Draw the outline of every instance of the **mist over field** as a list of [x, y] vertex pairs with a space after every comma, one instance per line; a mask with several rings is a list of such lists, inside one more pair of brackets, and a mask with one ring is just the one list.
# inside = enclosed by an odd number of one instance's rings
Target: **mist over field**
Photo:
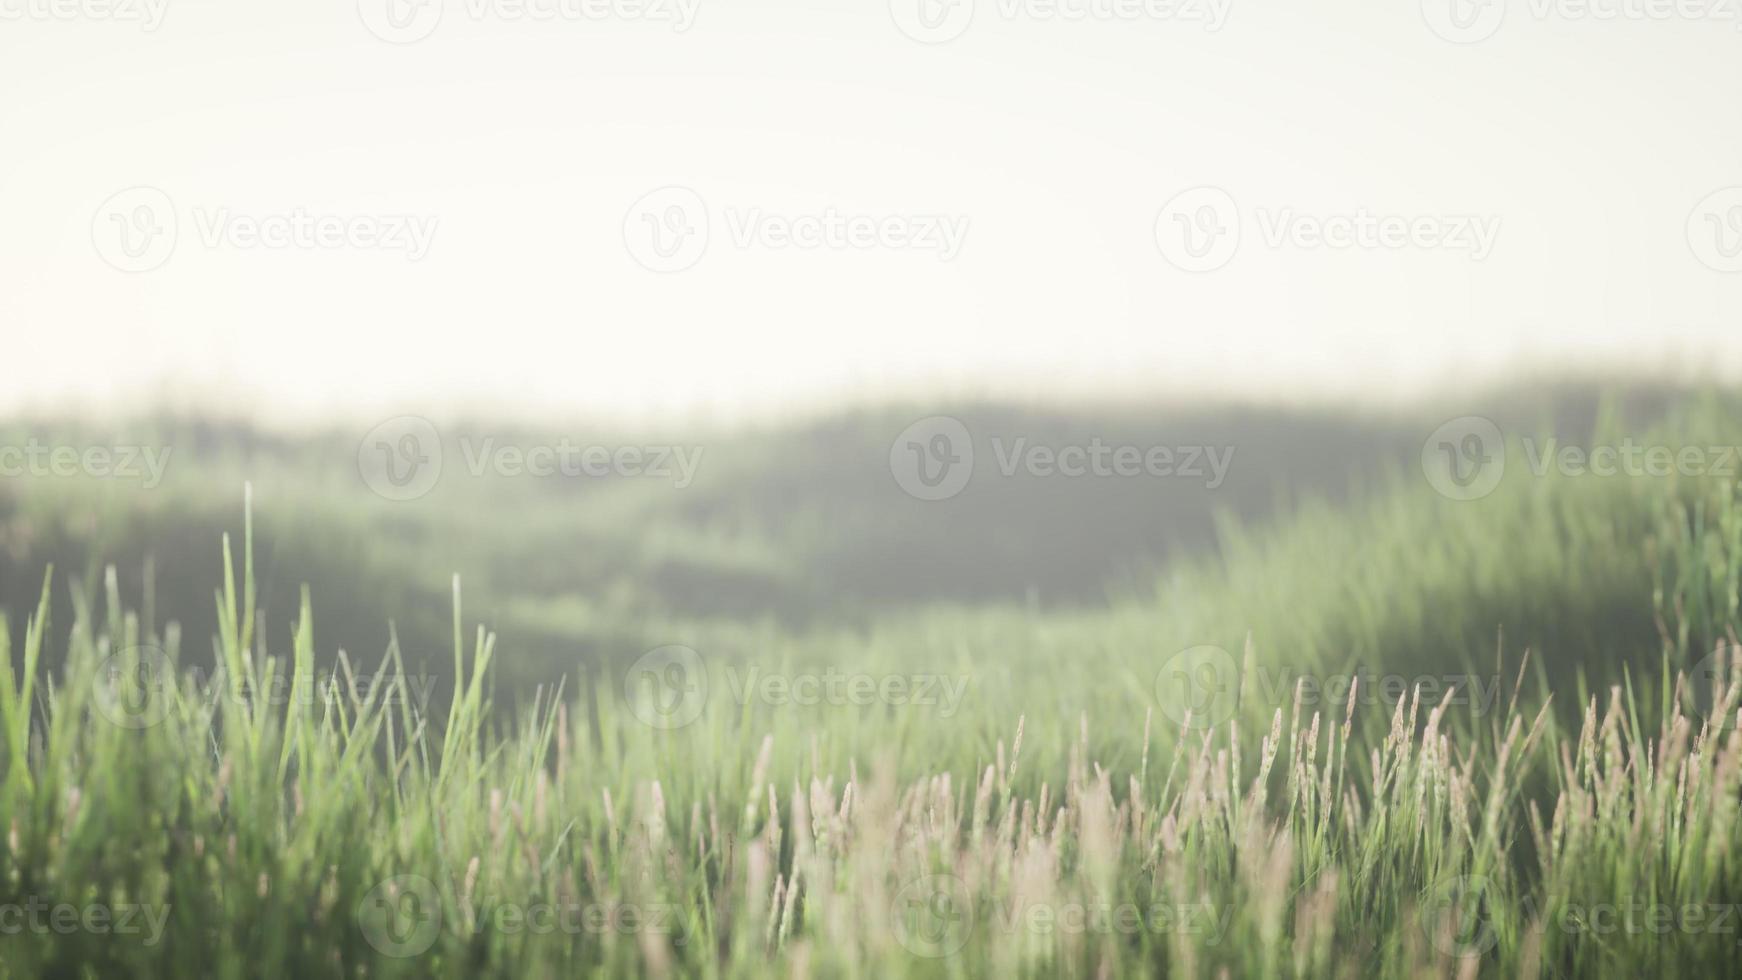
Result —
[[[491, 425], [486, 419], [434, 423], [420, 415], [290, 432], [241, 421], [158, 414], [111, 426], [68, 420], [15, 429], [17, 454], [0, 459], [20, 471], [0, 492], [6, 562], [0, 589], [11, 609], [32, 606], [49, 562], [67, 582], [96, 590], [110, 565], [127, 594], [150, 592], [191, 638], [214, 632], [207, 593], [219, 559], [212, 542], [238, 530], [245, 481], [256, 497], [262, 616], [289, 622], [305, 586], [323, 613], [317, 635], [325, 661], [338, 649], [374, 656], [386, 648], [390, 620], [408, 657], [445, 681], [451, 673], [451, 576], [462, 577], [473, 613], [506, 641], [499, 668], [506, 693], [589, 675], [660, 644], [663, 633], [748, 622], [785, 633], [864, 629], [875, 620], [951, 608], [1092, 610], [1152, 603], [1171, 570], [1199, 565], [1227, 548], [1227, 531], [1272, 528], [1306, 507], [1360, 503], [1424, 480], [1421, 458], [1453, 399], [1443, 396], [1392, 412], [1211, 403], [1064, 407], [987, 403], [843, 408], [779, 425], [635, 431], [594, 425]], [[1492, 419], [1510, 433], [1587, 447], [1605, 420], [1647, 433], [1700, 392], [1664, 382], [1585, 381], [1500, 385], [1464, 402], [1459, 415]], [[55, 474], [53, 452], [68, 447], [112, 449], [112, 475]], [[954, 481], [925, 486], [926, 469], [954, 470]], [[57, 614], [70, 613], [70, 592], [52, 596]], [[59, 432], [64, 443], [44, 442], [31, 431]], [[1537, 464], [1518, 449], [1515, 472]], [[933, 457], [939, 431], [948, 447]]]

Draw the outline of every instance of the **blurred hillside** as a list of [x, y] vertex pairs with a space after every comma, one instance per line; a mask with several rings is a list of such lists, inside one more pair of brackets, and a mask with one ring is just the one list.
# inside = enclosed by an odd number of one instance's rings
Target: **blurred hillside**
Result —
[[[52, 561], [56, 621], [66, 623], [75, 588], [95, 592], [105, 565], [115, 564], [123, 593], [145, 609], [147, 631], [173, 617], [194, 652], [203, 652], [216, 627], [211, 586], [221, 575], [220, 535], [240, 536], [243, 481], [254, 486], [258, 568], [268, 645], [289, 636], [301, 585], [310, 587], [322, 654], [341, 648], [372, 664], [387, 646], [391, 618], [408, 661], [438, 673], [451, 661], [450, 576], [462, 576], [467, 615], [501, 634], [501, 681], [513, 690], [699, 635], [747, 645], [775, 636], [864, 632], [875, 624], [937, 607], [1014, 608], [1068, 615], [1120, 604], [1154, 602], [1154, 583], [1171, 567], [1228, 549], [1228, 527], [1249, 535], [1302, 508], [1370, 499], [1399, 484], [1419, 485], [1422, 442], [1446, 418], [1483, 414], [1507, 430], [1585, 440], [1603, 423], [1649, 428], [1698, 395], [1678, 386], [1593, 381], [1506, 388], [1386, 414], [1251, 406], [1051, 408], [982, 404], [944, 407], [972, 433], [977, 455], [972, 480], [951, 499], [925, 502], [906, 493], [891, 474], [891, 444], [915, 419], [940, 413], [937, 408], [856, 410], [776, 428], [727, 434], [607, 433], [573, 426], [534, 429], [469, 422], [442, 427], [442, 477], [417, 500], [391, 501], [371, 489], [358, 467], [365, 427], [289, 436], [235, 422], [157, 416], [114, 428], [51, 418], [0, 426], [0, 444], [152, 445], [172, 449], [162, 484], [49, 476], [0, 478], [0, 599], [18, 632]], [[1078, 446], [1097, 439], [1111, 445], [1218, 448], [1232, 453], [1224, 478], [1069, 478], [1002, 473], [992, 445]], [[469, 463], [478, 446], [550, 446], [565, 438], [582, 444], [688, 446], [702, 453], [690, 486], [652, 477], [472, 475]]]

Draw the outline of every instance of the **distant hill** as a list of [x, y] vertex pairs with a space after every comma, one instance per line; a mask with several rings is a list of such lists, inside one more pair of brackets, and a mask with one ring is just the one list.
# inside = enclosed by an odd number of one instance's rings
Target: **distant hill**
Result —
[[[301, 584], [311, 585], [321, 650], [344, 647], [371, 663], [385, 648], [392, 616], [409, 658], [439, 665], [451, 660], [449, 580], [462, 574], [468, 614], [501, 631], [507, 684], [550, 679], [573, 666], [661, 644], [687, 625], [762, 624], [769, 629], [850, 628], [900, 610], [945, 603], [1094, 608], [1116, 595], [1142, 595], [1173, 559], [1215, 550], [1220, 520], [1255, 529], [1304, 500], [1337, 501], [1388, 480], [1418, 478], [1422, 441], [1442, 420], [1484, 414], [1508, 429], [1582, 438], [1607, 410], [1644, 426], [1694, 394], [1680, 386], [1590, 381], [1508, 387], [1388, 413], [1228, 405], [1051, 408], [989, 404], [852, 410], [775, 429], [720, 435], [607, 436], [578, 428], [539, 430], [472, 423], [444, 428], [442, 480], [421, 499], [396, 503], [371, 492], [358, 472], [359, 431], [286, 436], [227, 421], [158, 417], [108, 427], [73, 421], [0, 424], [0, 444], [28, 439], [73, 446], [143, 444], [174, 447], [163, 485], [57, 477], [0, 479], [0, 598], [19, 631], [49, 562], [57, 564], [56, 618], [70, 622], [71, 581], [95, 593], [103, 566], [113, 562], [128, 598], [150, 598], [148, 616], [179, 619], [191, 647], [202, 653], [216, 625], [210, 588], [221, 569], [216, 542], [225, 530], [240, 538], [242, 481], [256, 486], [257, 558], [269, 644], [288, 637]], [[565, 437], [578, 444], [696, 446], [704, 452], [692, 485], [677, 490], [669, 478], [470, 476], [478, 447], [554, 445]], [[891, 470], [891, 445], [914, 421], [936, 414], [960, 421], [975, 447], [972, 478], [949, 500], [926, 501], [906, 493]], [[1201, 476], [1065, 476], [1003, 471], [1013, 450], [1094, 445], [1170, 450], [1176, 469], [1190, 450], [1212, 450], [1226, 467], [1219, 475], [1200, 454]]]

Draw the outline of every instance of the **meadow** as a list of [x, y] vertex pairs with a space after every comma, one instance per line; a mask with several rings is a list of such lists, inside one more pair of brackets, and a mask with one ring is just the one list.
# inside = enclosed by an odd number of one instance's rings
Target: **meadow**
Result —
[[[1742, 509], [1733, 475], [1689, 468], [1601, 475], [1556, 451], [1633, 443], [1711, 461], [1742, 438], [1731, 399], [1709, 391], [1495, 392], [1480, 408], [1506, 428], [1505, 477], [1475, 500], [1438, 493], [1419, 459], [1430, 431], [1462, 410], [1367, 416], [1274, 409], [1081, 417], [1029, 409], [962, 407], [971, 427], [1057, 444], [1090, 432], [1124, 443], [1220, 445], [1239, 450], [1221, 487], [985, 475], [952, 501], [914, 501], [891, 483], [888, 442], [916, 413], [869, 414], [701, 440], [709, 453], [693, 488], [454, 478], [410, 503], [356, 493], [355, 436], [287, 438], [171, 420], [94, 436], [57, 421], [57, 440], [156, 441], [178, 450], [151, 494], [77, 482], [15, 484], [0, 503], [0, 644], [0, 976], [1501, 976], [1715, 975], [1732, 971], [1742, 940], [1742, 737], [1736, 648], [1742, 581]], [[496, 431], [506, 445], [545, 437]]]

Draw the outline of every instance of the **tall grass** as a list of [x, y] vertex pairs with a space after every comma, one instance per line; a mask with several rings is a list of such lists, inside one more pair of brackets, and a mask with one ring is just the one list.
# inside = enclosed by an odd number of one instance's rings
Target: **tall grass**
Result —
[[[256, 613], [250, 520], [238, 561], [226, 539], [213, 667], [200, 673], [173, 626], [152, 635], [124, 605], [114, 578], [61, 629], [47, 621], [47, 595], [28, 623], [21, 672], [0, 656], [0, 716], [5, 738], [0, 876], [12, 913], [0, 913], [0, 975], [30, 976], [923, 975], [1555, 976], [1726, 970], [1742, 938], [1737, 806], [1742, 767], [1736, 678], [1723, 658], [1676, 690], [1646, 698], [1626, 682], [1571, 705], [1578, 725], [1562, 726], [1553, 702], [1569, 692], [1515, 676], [1502, 710], [1449, 729], [1450, 702], [1425, 703], [1418, 691], [1385, 712], [1295, 698], [1256, 726], [1237, 717], [1208, 729], [1114, 699], [1090, 716], [1010, 716], [981, 743], [982, 714], [948, 727], [909, 710], [763, 711], [713, 700], [692, 725], [649, 727], [632, 690], [573, 701], [554, 691], [510, 723], [491, 711], [492, 636], [466, 627], [455, 583], [452, 698], [433, 705], [394, 649], [367, 670], [342, 656], [334, 676], [317, 675], [311, 609], [277, 631]], [[1666, 511], [1657, 577], [1667, 657], [1733, 630], [1738, 517], [1728, 497]], [[61, 674], [36, 679], [44, 645], [65, 641]], [[1107, 738], [1131, 748], [1116, 765], [1096, 753]]]

